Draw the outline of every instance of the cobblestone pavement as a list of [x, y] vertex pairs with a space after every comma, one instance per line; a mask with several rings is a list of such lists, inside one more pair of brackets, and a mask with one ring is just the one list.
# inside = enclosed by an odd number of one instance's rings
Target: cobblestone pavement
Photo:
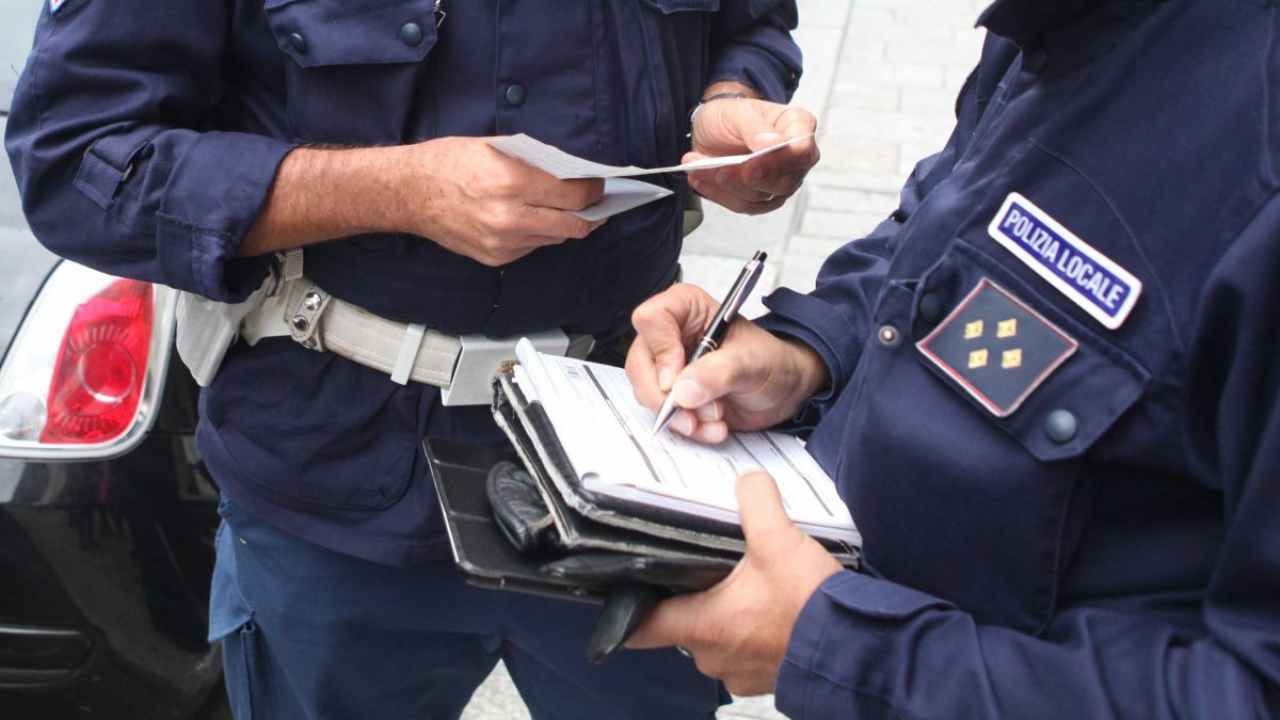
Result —
[[[978, 55], [982, 35], [972, 25], [989, 0], [799, 0], [802, 24], [796, 36], [805, 54], [805, 75], [794, 102], [819, 116], [822, 160], [801, 191], [781, 210], [763, 217], [745, 218], [709, 205], [705, 224], [688, 239], [682, 260], [686, 281], [701, 285], [717, 296], [725, 292], [745, 261], [755, 250], [767, 250], [772, 258], [748, 313], [762, 313], [758, 298], [780, 284], [803, 291], [811, 290], [821, 261], [841, 245], [866, 233], [897, 207], [897, 192], [917, 160], [942, 148], [952, 125], [954, 99]], [[530, 717], [501, 664], [476, 694], [462, 720], [522, 720]], [[771, 720], [779, 718], [771, 696], [741, 699], [719, 711], [720, 720]]]

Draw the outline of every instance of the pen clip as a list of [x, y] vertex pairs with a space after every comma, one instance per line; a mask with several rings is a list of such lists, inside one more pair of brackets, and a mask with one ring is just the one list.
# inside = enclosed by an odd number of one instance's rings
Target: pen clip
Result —
[[727, 331], [727, 327], [736, 316], [755, 287], [762, 273], [764, 264], [767, 254], [758, 251], [753, 258], [746, 264], [725, 299], [715, 317], [707, 335], [718, 343], [720, 338], [712, 337], [712, 333]]

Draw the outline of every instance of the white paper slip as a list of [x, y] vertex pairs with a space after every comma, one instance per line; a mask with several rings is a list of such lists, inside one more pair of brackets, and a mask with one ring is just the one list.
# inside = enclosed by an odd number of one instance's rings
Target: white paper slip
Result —
[[593, 492], [665, 510], [738, 524], [736, 479], [745, 472], [760, 468], [774, 477], [789, 516], [804, 532], [861, 546], [860, 535], [833, 482], [795, 437], [771, 432], [735, 433], [721, 446], [704, 446], [668, 431], [652, 434], [653, 413], [638, 403], [623, 369], [573, 359], [541, 354], [523, 339], [517, 346], [518, 368], [517, 382], [524, 392], [537, 395], [583, 487]]
[[739, 165], [759, 157], [770, 154], [790, 145], [812, 137], [812, 135], [793, 138], [748, 154], [708, 158], [680, 165], [648, 169], [631, 166], [612, 166], [594, 162], [573, 155], [524, 134], [491, 139], [491, 146], [508, 156], [522, 161], [559, 179], [623, 178], [671, 172], [687, 172]]
[[596, 204], [574, 214], [589, 222], [597, 222], [667, 197], [673, 194], [671, 190], [641, 181], [621, 178], [607, 178], [605, 182], [602, 199]]

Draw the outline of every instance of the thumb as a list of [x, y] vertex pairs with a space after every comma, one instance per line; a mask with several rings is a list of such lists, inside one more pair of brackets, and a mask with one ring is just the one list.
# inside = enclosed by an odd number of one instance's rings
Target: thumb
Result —
[[762, 543], [772, 543], [779, 533], [798, 532], [785, 510], [780, 493], [774, 480], [770, 475], [762, 471], [745, 473], [737, 481], [736, 489], [741, 522], [749, 553], [753, 547]]
[[649, 616], [626, 641], [625, 646], [632, 649], [646, 649], [666, 647], [677, 645], [688, 645], [699, 613], [707, 600], [704, 593], [689, 595], [681, 595], [668, 599], [657, 605]]
[[746, 144], [749, 150], [753, 152], [777, 145], [788, 138], [776, 132], [769, 131], [754, 134], [749, 137]]

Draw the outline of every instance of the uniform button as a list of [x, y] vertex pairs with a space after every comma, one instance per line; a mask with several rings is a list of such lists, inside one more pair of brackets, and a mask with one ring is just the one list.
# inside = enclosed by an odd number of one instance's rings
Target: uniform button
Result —
[[1059, 409], [1051, 412], [1046, 421], [1045, 430], [1050, 440], [1059, 445], [1066, 444], [1075, 438], [1078, 430], [1078, 420], [1074, 414], [1066, 410]]
[[411, 47], [416, 47], [422, 42], [423, 34], [421, 27], [417, 23], [411, 22], [406, 22], [400, 29], [399, 35], [402, 41], [407, 45]]
[[897, 328], [892, 325], [887, 324], [880, 327], [878, 331], [877, 336], [881, 344], [886, 347], [895, 347], [900, 343], [901, 337]]
[[525, 86], [519, 83], [513, 83], [507, 87], [504, 96], [507, 103], [513, 106], [520, 106], [525, 102], [526, 96], [526, 90]]
[[287, 38], [290, 45], [299, 53], [304, 53], [307, 51], [308, 45], [306, 38], [301, 33], [293, 32]]
[[943, 302], [941, 295], [937, 293], [931, 292], [923, 295], [918, 304], [918, 312], [921, 318], [928, 323], [935, 324], [942, 318]]

